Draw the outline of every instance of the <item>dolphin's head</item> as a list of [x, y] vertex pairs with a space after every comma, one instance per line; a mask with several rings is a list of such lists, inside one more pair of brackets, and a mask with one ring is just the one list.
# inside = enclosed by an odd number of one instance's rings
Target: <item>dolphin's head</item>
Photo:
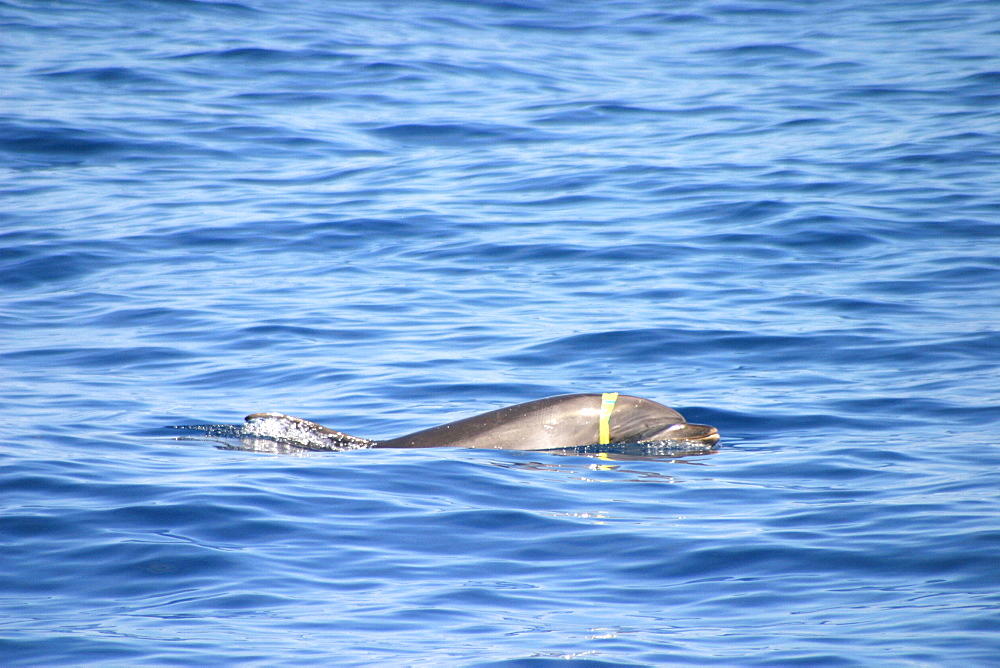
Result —
[[618, 404], [611, 416], [610, 423], [612, 440], [616, 442], [645, 442], [668, 441], [682, 442], [709, 447], [715, 444], [719, 439], [719, 434], [716, 428], [710, 426], [688, 423], [680, 413], [666, 406], [649, 400], [622, 394], [618, 399]]

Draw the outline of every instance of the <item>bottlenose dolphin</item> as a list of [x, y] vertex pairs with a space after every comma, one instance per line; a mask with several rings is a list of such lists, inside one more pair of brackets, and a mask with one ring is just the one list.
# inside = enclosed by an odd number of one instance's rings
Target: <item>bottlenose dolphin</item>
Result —
[[246, 417], [247, 427], [257, 435], [272, 438], [311, 450], [344, 450], [364, 448], [412, 448], [445, 447], [526, 450], [552, 450], [621, 443], [671, 442], [708, 449], [718, 441], [719, 435], [715, 427], [687, 423], [680, 413], [664, 405], [634, 396], [606, 393], [561, 395], [510, 406], [391, 439], [379, 441], [348, 435], [309, 421], [277, 413], [256, 413]]

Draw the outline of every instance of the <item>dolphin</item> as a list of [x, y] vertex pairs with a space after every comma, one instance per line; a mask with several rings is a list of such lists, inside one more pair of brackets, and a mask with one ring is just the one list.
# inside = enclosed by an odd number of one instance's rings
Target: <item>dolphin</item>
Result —
[[635, 396], [605, 393], [601, 394], [573, 394], [550, 397], [503, 408], [387, 440], [374, 440], [345, 434], [307, 420], [273, 412], [251, 414], [245, 418], [250, 434], [274, 439], [310, 450], [346, 450], [364, 448], [413, 448], [446, 447], [542, 451], [611, 444], [665, 442], [709, 450], [720, 438], [715, 427], [688, 423], [680, 413], [664, 405]]

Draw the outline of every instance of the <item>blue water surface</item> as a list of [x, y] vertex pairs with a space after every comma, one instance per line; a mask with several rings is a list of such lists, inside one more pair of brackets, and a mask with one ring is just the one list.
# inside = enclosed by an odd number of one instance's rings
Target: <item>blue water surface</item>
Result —
[[[1000, 12], [993, 0], [859, 2], [533, 0], [376, 2], [133, 0], [121, 2], [0, 0], [0, 409], [0, 663], [6, 666], [105, 665], [679, 665], [998, 666], [1000, 635]], [[525, 452], [442, 449], [266, 454], [181, 438], [171, 425], [238, 424], [246, 413], [276, 409], [367, 438], [388, 438], [510, 404], [562, 393], [620, 391], [665, 403], [723, 433], [717, 454], [629, 461]]]

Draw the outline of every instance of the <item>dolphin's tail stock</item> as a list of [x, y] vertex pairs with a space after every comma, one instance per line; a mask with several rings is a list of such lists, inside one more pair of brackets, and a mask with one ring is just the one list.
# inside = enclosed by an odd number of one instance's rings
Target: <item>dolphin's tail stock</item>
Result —
[[342, 433], [310, 421], [275, 412], [249, 414], [245, 419], [247, 435], [252, 437], [270, 440], [279, 443], [312, 450], [336, 451], [369, 448], [376, 445], [375, 441]]

